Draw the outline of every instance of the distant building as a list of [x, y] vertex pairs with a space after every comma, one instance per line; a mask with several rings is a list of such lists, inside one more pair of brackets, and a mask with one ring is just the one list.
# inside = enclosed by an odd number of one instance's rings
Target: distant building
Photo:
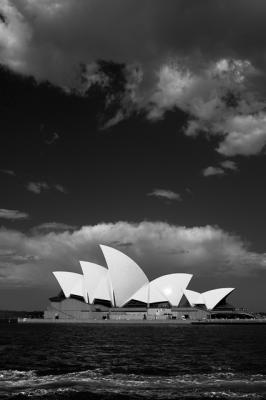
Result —
[[225, 301], [234, 288], [220, 288], [201, 293], [186, 289], [192, 278], [192, 274], [182, 273], [176, 273], [165, 275], [150, 281], [142, 270], [133, 260], [123, 253], [109, 246], [101, 245], [101, 249], [104, 255], [108, 268], [90, 262], [80, 261], [82, 274], [63, 271], [57, 271], [53, 273], [61, 288], [61, 293], [57, 296], [50, 299], [50, 305], [44, 315], [44, 319], [76, 319], [76, 320], [109, 318], [114, 319], [201, 319], [210, 318], [213, 312], [221, 312], [229, 317], [236, 313], [234, 308]]

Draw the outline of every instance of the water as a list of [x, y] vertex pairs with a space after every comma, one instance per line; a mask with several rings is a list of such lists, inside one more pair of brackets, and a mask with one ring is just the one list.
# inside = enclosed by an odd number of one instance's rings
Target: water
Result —
[[266, 399], [266, 325], [246, 326], [135, 326], [51, 324], [41, 325], [0, 325], [0, 399], [108, 399], [256, 399]]

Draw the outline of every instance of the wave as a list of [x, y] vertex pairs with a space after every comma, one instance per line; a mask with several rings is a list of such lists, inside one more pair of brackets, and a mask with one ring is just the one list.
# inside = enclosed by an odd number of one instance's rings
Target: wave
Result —
[[19, 397], [20, 399], [24, 397], [39, 398], [65, 398], [80, 395], [75, 398], [82, 398], [82, 393], [91, 393], [90, 398], [95, 398], [108, 399], [121, 397], [126, 398], [180, 399], [188, 397], [192, 399], [203, 398], [223, 399], [227, 398], [240, 399], [247, 398], [261, 399], [265, 398], [266, 392], [266, 375], [258, 374], [238, 374], [230, 372], [225, 373], [221, 372], [209, 374], [188, 374], [168, 376], [162, 376], [131, 374], [112, 373], [108, 374], [106, 370], [99, 369], [57, 374], [41, 375], [35, 370], [26, 371], [10, 370], [0, 370], [0, 394], [1, 398]]

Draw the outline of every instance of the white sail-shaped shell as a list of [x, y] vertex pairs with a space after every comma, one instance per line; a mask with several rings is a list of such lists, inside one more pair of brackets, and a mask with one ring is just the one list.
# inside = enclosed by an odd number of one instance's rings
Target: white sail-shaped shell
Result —
[[129, 301], [131, 300], [135, 300], [146, 304], [148, 303], [149, 289], [149, 284], [146, 284], [138, 290], [130, 297]]
[[85, 281], [83, 276], [81, 276], [81, 280], [80, 278], [75, 285], [71, 290], [71, 295], [75, 295], [78, 296], [83, 297], [84, 301], [87, 302], [88, 302], [87, 294], [86, 292], [85, 285]]
[[80, 262], [81, 268], [83, 272], [85, 282], [85, 286], [87, 294], [88, 300], [91, 304], [92, 303], [95, 297], [95, 292], [99, 284], [106, 275], [107, 275], [108, 271], [107, 269], [97, 264], [89, 262], [81, 261]]
[[185, 290], [189, 283], [192, 277], [192, 274], [180, 273], [173, 273], [175, 274], [170, 274], [162, 276], [153, 280], [150, 284], [151, 289], [154, 285], [167, 300], [172, 306], [178, 306], [183, 295], [183, 291]]
[[178, 306], [184, 294], [192, 308], [197, 305], [205, 305], [208, 310], [212, 310], [235, 289], [233, 288], [221, 288], [208, 291], [201, 293], [186, 289], [192, 277], [192, 274], [179, 273], [164, 275], [149, 282], [147, 277], [140, 267], [129, 257], [121, 252], [108, 246], [100, 245], [109, 269], [94, 263], [79, 261], [84, 275], [66, 271], [57, 271], [53, 273], [59, 284], [66, 298], [68, 298], [72, 295], [83, 297], [86, 302], [92, 303], [97, 299], [110, 301], [113, 306], [122, 307], [127, 304], [130, 300], [135, 300], [147, 304], [169, 302], [171, 306]]
[[149, 302], [150, 304], [155, 303], [160, 303], [167, 302], [168, 300], [158, 289], [156, 286], [150, 284], [149, 293]]
[[236, 290], [233, 288], [218, 288], [220, 289], [216, 289], [212, 290], [202, 293], [202, 296], [204, 300], [206, 307], [208, 310], [212, 310], [218, 303], [226, 297], [234, 290]]
[[109, 275], [107, 270], [107, 273], [102, 279], [99, 283], [97, 287], [93, 293], [93, 295], [91, 299], [91, 303], [92, 302], [96, 299], [106, 300], [111, 302], [113, 305], [113, 300], [111, 290], [110, 280]]
[[205, 302], [201, 294], [200, 293], [195, 291], [189, 290], [185, 289], [187, 290], [184, 290], [184, 294], [190, 305], [191, 306], [193, 307], [198, 304], [204, 304], [205, 306]]
[[150, 285], [152, 284], [148, 283], [141, 288], [135, 293], [131, 296], [129, 300], [136, 300], [142, 302], [146, 304], [165, 302], [169, 301], [168, 300], [158, 289], [155, 285]]
[[128, 256], [117, 250], [108, 246], [100, 245], [105, 258], [110, 274], [112, 284], [112, 288], [114, 292], [115, 302], [116, 306], [121, 307], [126, 303], [135, 292], [147, 283], [148, 283], [148, 279], [145, 274], [139, 266], [130, 258]]
[[[57, 272], [53, 272], [53, 273], [59, 284], [66, 298], [69, 298], [72, 293], [72, 289], [76, 287], [81, 289], [83, 280], [83, 275], [76, 273], [64, 271], [55, 271]], [[82, 291], [81, 291], [79, 295], [83, 296]], [[79, 289], [73, 289], [76, 291]]]

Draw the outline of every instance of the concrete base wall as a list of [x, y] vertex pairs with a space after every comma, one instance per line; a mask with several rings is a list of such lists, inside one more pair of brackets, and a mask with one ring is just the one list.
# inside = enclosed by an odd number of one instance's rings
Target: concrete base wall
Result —
[[52, 320], [59, 319], [67, 320], [71, 319], [78, 320], [82, 320], [80, 321], [91, 319], [102, 319], [106, 318], [109, 313], [109, 309], [104, 306], [99, 305], [92, 305], [84, 303], [78, 300], [69, 298], [70, 299], [64, 299], [59, 302], [51, 302], [47, 309], [45, 310], [44, 315], [44, 319], [48, 319]]
[[44, 314], [44, 320], [66, 320], [85, 321], [94, 320], [133, 321], [149, 320], [152, 321], [159, 320], [163, 321], [176, 320], [206, 320], [209, 314], [207, 311], [193, 308], [180, 308], [174, 307], [170, 309], [163, 308], [159, 309], [153, 308], [146, 309], [144, 308], [131, 310], [130, 308], [125, 309], [121, 308], [112, 308], [110, 309], [104, 306], [92, 305], [84, 303], [76, 299], [68, 298], [70, 299], [64, 299], [59, 302], [51, 302]]

